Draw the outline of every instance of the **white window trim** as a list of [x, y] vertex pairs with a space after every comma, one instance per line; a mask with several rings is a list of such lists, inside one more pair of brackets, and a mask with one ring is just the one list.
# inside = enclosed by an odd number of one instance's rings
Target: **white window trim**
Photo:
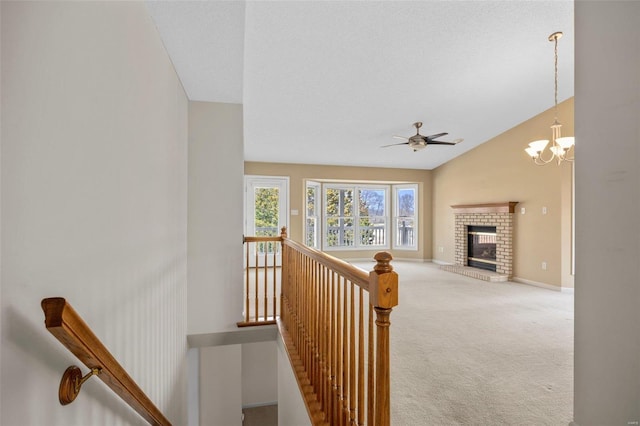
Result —
[[[250, 187], [257, 185], [261, 185], [279, 187], [284, 191], [284, 193], [281, 199], [283, 205], [280, 206], [279, 217], [279, 228], [285, 226], [288, 230], [289, 224], [289, 176], [273, 176], [251, 175], [245, 175], [244, 178], [245, 191], [243, 212], [244, 216], [244, 228], [245, 235], [255, 235], [255, 229], [250, 229], [249, 218], [253, 213], [253, 206], [251, 206], [247, 199]], [[278, 236], [280, 232], [278, 229]]]
[[[321, 241], [323, 234], [322, 230], [324, 230], [322, 209], [324, 204], [322, 198], [322, 183], [315, 181], [309, 180], [305, 182], [304, 191], [304, 209], [305, 215], [303, 225], [304, 244], [307, 245], [307, 221], [312, 218], [315, 219], [315, 239], [313, 246], [307, 246], [317, 249], [321, 249], [322, 245]], [[315, 203], [315, 216], [308, 216], [307, 193], [308, 187], [314, 187], [316, 191], [314, 203]]]
[[[392, 230], [393, 238], [392, 246], [394, 250], [413, 251], [418, 251], [419, 237], [419, 222], [418, 217], [420, 213], [419, 202], [419, 185], [414, 183], [414, 184], [392, 184], [393, 192], [393, 198], [394, 210], [392, 218], [393, 232]], [[404, 246], [396, 245], [396, 223], [399, 216], [399, 206], [398, 191], [404, 189], [414, 189], [414, 214], [413, 218], [414, 222], [414, 246]]]

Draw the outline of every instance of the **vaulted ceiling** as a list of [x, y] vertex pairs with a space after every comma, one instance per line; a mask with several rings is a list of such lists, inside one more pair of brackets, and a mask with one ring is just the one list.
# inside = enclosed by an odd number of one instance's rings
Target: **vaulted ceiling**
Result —
[[[147, 1], [147, 5], [190, 100], [244, 104], [244, 160], [255, 161], [432, 169], [553, 106], [554, 75], [553, 48], [547, 37], [556, 30], [565, 32], [559, 43], [559, 102], [573, 95], [573, 1], [448, 1]], [[431, 146], [415, 153], [405, 145], [383, 148], [379, 146], [401, 142], [392, 135], [410, 136], [416, 133], [411, 123], [422, 121], [421, 135], [449, 132], [442, 140], [464, 138], [457, 146]], [[529, 141], [512, 141], [523, 146]]]

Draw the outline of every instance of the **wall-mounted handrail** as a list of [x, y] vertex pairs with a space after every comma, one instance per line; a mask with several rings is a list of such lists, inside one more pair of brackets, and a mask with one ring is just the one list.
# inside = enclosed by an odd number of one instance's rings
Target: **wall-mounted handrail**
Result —
[[129, 405], [152, 425], [172, 425], [169, 421], [160, 411], [134, 381], [66, 300], [60, 297], [42, 299], [42, 305], [45, 316], [45, 326], [55, 337], [92, 371], [99, 370], [98, 377]]

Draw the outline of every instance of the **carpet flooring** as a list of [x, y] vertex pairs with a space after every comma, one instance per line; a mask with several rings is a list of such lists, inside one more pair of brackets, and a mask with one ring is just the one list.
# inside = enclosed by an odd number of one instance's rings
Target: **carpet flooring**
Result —
[[[394, 262], [394, 268], [399, 274], [399, 304], [391, 315], [391, 416], [393, 425], [568, 425], [572, 420], [573, 376], [573, 295], [511, 282], [491, 283], [440, 270], [437, 265], [428, 263]], [[371, 271], [372, 264], [357, 262], [357, 266]]]
[[278, 417], [277, 415], [278, 405], [267, 405], [265, 406], [261, 406], [249, 408], [243, 408], [243, 419], [242, 426], [278, 426]]

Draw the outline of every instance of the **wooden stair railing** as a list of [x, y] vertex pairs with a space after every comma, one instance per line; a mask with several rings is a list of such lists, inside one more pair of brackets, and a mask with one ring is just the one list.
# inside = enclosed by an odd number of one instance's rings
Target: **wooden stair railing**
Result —
[[79, 392], [83, 382], [95, 374], [121, 398], [152, 425], [170, 426], [171, 424], [117, 361], [82, 319], [64, 298], [57, 297], [43, 299], [41, 304], [45, 315], [45, 326], [57, 339], [92, 371], [83, 378], [77, 366], [72, 366], [67, 369], [60, 384], [59, 397], [61, 404], [65, 405], [73, 401]]
[[288, 239], [283, 229], [282, 242], [282, 284], [281, 311], [278, 325], [310, 417], [312, 425], [363, 425], [388, 426], [390, 421], [389, 317], [393, 307], [398, 304], [398, 277], [390, 264], [392, 257], [389, 253], [381, 252], [375, 255], [376, 264], [373, 271], [368, 273], [343, 261]]
[[243, 236], [243, 242], [245, 246], [244, 285], [244, 293], [245, 299], [243, 320], [236, 324], [240, 327], [276, 324], [276, 319], [279, 315], [281, 272], [281, 260], [283, 235], [286, 235], [286, 228], [282, 228], [282, 234], [278, 236]]

